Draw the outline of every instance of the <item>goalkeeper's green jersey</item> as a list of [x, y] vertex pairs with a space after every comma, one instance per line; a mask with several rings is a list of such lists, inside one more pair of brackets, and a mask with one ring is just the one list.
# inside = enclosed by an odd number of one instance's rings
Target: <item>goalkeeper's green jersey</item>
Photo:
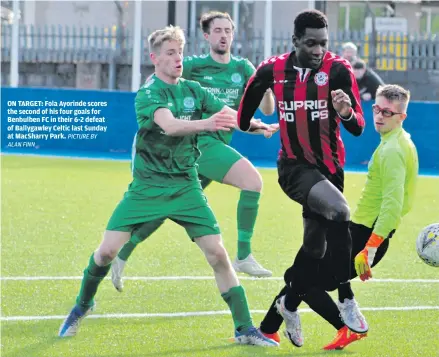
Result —
[[[197, 81], [211, 93], [223, 101], [228, 106], [233, 109], [237, 110], [242, 96], [248, 81], [255, 71], [255, 68], [249, 60], [239, 57], [231, 56], [230, 62], [226, 64], [217, 62], [209, 55], [195, 56], [185, 57], [183, 61], [183, 72], [182, 77], [186, 79]], [[228, 145], [232, 139], [233, 129], [229, 132], [222, 132], [204, 133], [204, 135], [210, 135], [216, 137]], [[203, 113], [203, 118], [210, 116], [208, 113]]]
[[197, 177], [196, 162], [200, 155], [197, 145], [197, 135], [175, 136], [168, 136], [154, 120], [154, 112], [160, 108], [165, 108], [170, 110], [175, 118], [181, 120], [200, 120], [203, 112], [210, 116], [224, 108], [224, 103], [201, 87], [198, 82], [180, 79], [178, 84], [167, 84], [154, 75], [138, 90], [135, 100], [135, 110], [139, 128], [136, 136], [135, 147], [135, 153], [132, 170], [134, 179], [147, 179], [155, 174], [168, 174], [177, 176], [182, 175]]
[[402, 128], [398, 128], [382, 136], [380, 144], [373, 154], [369, 165], [366, 183], [351, 221], [371, 228], [376, 220], [373, 231], [377, 235], [386, 238], [392, 230], [397, 229], [403, 216], [409, 212], [413, 205], [419, 166], [417, 150], [408, 133]]

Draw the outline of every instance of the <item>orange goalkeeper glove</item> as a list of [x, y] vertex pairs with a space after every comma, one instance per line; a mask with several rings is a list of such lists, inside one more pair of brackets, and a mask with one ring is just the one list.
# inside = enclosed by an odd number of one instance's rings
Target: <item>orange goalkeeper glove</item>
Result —
[[372, 277], [371, 268], [376, 252], [378, 248], [382, 243], [384, 239], [373, 232], [366, 244], [364, 249], [357, 254], [354, 260], [355, 268], [357, 274], [360, 278], [363, 281], [367, 280]]

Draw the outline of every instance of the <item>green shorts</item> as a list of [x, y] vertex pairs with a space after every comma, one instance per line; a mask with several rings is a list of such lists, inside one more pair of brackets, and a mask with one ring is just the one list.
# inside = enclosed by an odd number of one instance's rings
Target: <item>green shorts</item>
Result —
[[185, 228], [188, 235], [192, 239], [203, 236], [220, 234], [220, 230], [216, 219], [210, 207], [198, 181], [190, 182], [180, 186], [175, 186], [175, 182], [170, 181], [168, 186], [163, 185], [164, 183], [163, 177], [159, 177], [158, 185], [154, 186], [154, 182], [139, 182], [135, 180], [131, 183], [128, 190], [114, 211], [106, 227], [106, 230], [130, 232], [134, 235], [145, 224], [158, 224], [168, 218]]
[[[200, 135], [198, 138], [198, 147], [201, 152], [201, 156], [198, 160], [198, 171], [201, 181], [204, 182], [203, 177], [221, 183], [226, 175], [233, 165], [243, 157], [241, 154], [231, 147], [218, 139], [208, 135]], [[206, 186], [203, 183], [203, 188]]]

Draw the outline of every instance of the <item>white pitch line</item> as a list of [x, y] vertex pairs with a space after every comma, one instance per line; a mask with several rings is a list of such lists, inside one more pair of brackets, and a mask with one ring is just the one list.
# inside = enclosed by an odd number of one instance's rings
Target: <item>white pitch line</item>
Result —
[[[123, 280], [146, 281], [155, 281], [178, 280], [214, 280], [214, 276], [130, 276], [126, 276]], [[0, 277], [0, 281], [31, 281], [54, 280], [82, 280], [83, 276], [10, 276], [8, 277]], [[439, 279], [398, 279], [384, 278], [382, 279], [373, 279], [366, 282], [368, 283], [439, 283]], [[284, 277], [277, 277], [259, 278], [243, 276], [239, 276], [239, 280], [254, 280], [261, 281], [265, 280], [274, 281], [283, 281]], [[357, 278], [352, 281], [355, 282], [359, 282], [361, 281]], [[111, 277], [106, 277], [108, 281]]]
[[[164, 317], [168, 318], [185, 317], [200, 316], [223, 315], [230, 315], [230, 310], [222, 310], [220, 311], [200, 311], [188, 312], [166, 313], [124, 313], [102, 314], [89, 315], [87, 319], [93, 318], [91, 319], [114, 318], [118, 319], [139, 318], [147, 318]], [[360, 309], [363, 311], [410, 311], [433, 310], [439, 310], [439, 306], [407, 306], [403, 307], [364, 307]], [[0, 321], [10, 322], [11, 321], [31, 321], [54, 320], [60, 320], [65, 319], [66, 315], [49, 315], [47, 316], [4, 316], [0, 317]], [[265, 314], [267, 310], [251, 310], [251, 314]], [[304, 313], [314, 312], [310, 309], [299, 309], [299, 312]]]

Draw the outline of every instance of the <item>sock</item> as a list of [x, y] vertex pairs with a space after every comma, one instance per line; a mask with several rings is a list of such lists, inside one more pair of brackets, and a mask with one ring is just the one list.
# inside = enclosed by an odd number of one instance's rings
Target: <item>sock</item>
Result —
[[344, 301], [344, 299], [353, 299], [354, 295], [352, 289], [351, 290], [351, 285], [349, 281], [345, 282], [343, 282], [339, 284], [338, 291], [339, 300], [342, 304]]
[[291, 289], [295, 293], [302, 295], [306, 293], [310, 287], [318, 284], [319, 278], [319, 267], [321, 263], [321, 259], [316, 259], [312, 257], [309, 253], [307, 253], [303, 246], [302, 246], [297, 254], [294, 262], [292, 266], [285, 271], [284, 276], [284, 280], [288, 288]]
[[310, 308], [322, 317], [327, 321], [337, 330], [338, 330], [345, 326], [345, 325], [341, 319], [339, 310], [337, 306], [331, 297], [326, 291], [321, 288], [313, 288], [308, 291], [308, 293], [303, 297], [303, 301], [308, 304]]
[[233, 287], [227, 292], [221, 295], [225, 301], [227, 303], [232, 314], [232, 318], [234, 323], [235, 330], [241, 331], [249, 328], [253, 326], [252, 318], [251, 318], [247, 300], [244, 288], [240, 286]]
[[349, 229], [349, 222], [341, 222], [329, 221], [329, 228], [327, 234], [327, 238], [328, 242], [331, 246], [331, 252], [333, 259], [333, 264], [334, 274], [338, 282], [348, 282], [351, 278], [351, 270], [352, 260], [351, 256], [352, 248], [352, 240]]
[[261, 331], [268, 334], [272, 334], [278, 332], [283, 322], [283, 318], [277, 311], [275, 304], [278, 298], [286, 294], [287, 292], [287, 288], [285, 285], [283, 288], [273, 301], [268, 311], [262, 321], [260, 325]]
[[238, 250], [237, 255], [239, 260], [242, 260], [248, 257], [251, 253], [251, 240], [258, 212], [260, 195], [260, 193], [258, 192], [242, 190], [240, 196], [237, 211], [238, 239]]
[[137, 244], [138, 243], [135, 243], [130, 240], [126, 243], [125, 244], [120, 251], [119, 250], [118, 256], [121, 260], [126, 261], [132, 253], [135, 248], [136, 248]]
[[84, 274], [79, 294], [76, 299], [76, 303], [82, 307], [83, 309], [87, 309], [92, 306], [94, 301], [94, 297], [97, 291], [98, 286], [107, 274], [111, 268], [111, 264], [102, 267], [97, 265], [94, 260], [94, 252], [90, 258], [88, 266], [84, 271]]
[[297, 311], [297, 309], [300, 304], [303, 300], [303, 295], [300, 295], [290, 289], [289, 289], [284, 301], [286, 309], [291, 312]]
[[164, 222], [164, 220], [156, 220], [142, 225], [133, 232], [131, 237], [129, 241], [125, 244], [119, 252], [118, 255], [119, 258], [124, 261], [127, 261], [130, 256], [138, 244], [144, 241], [156, 231]]

